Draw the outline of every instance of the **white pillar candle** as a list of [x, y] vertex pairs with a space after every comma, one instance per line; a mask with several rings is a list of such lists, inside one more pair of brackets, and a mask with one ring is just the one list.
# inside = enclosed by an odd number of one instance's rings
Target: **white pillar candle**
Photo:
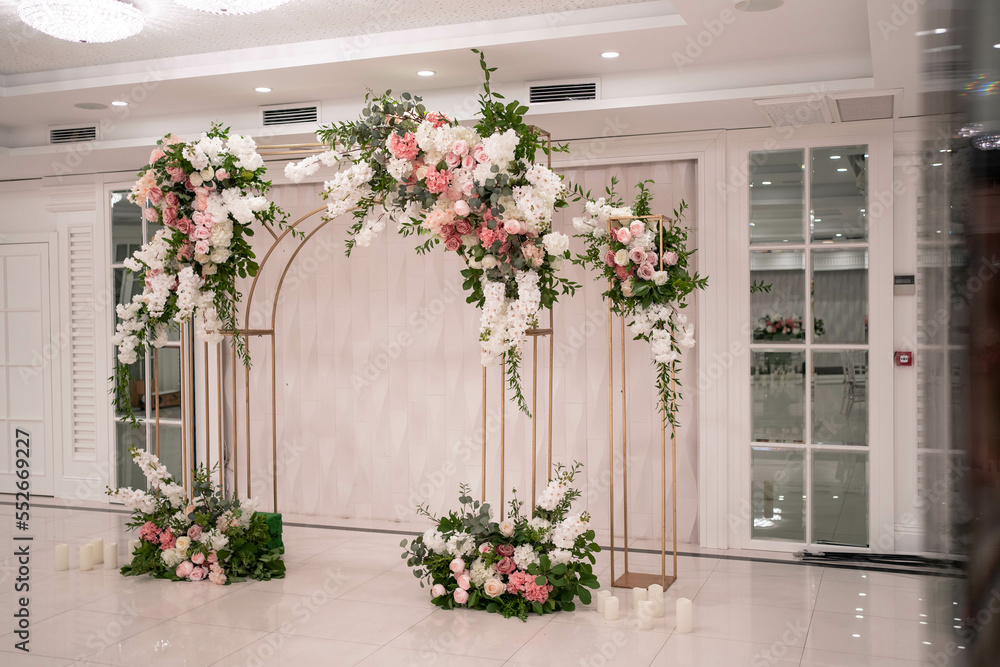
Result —
[[620, 613], [620, 606], [619, 599], [613, 595], [606, 598], [604, 605], [604, 616], [605, 620], [615, 621], [619, 619]]
[[104, 545], [104, 559], [105, 569], [116, 569], [119, 567], [118, 562], [118, 550], [117, 543], [113, 542], [109, 542]]
[[55, 550], [55, 571], [64, 571], [69, 569], [69, 548], [68, 544], [61, 543], [56, 545]]
[[647, 588], [648, 600], [655, 602], [654, 617], [662, 617], [665, 615], [663, 595], [663, 587], [659, 584], [653, 584]]
[[93, 538], [92, 542], [93, 564], [102, 564], [104, 561], [104, 542], [102, 538]]
[[685, 634], [692, 632], [692, 600], [685, 598], [679, 598], [676, 603], [676, 631]]
[[80, 547], [79, 556], [79, 567], [80, 571], [89, 571], [93, 569], [93, 548], [92, 544], [87, 544]]
[[638, 602], [647, 600], [647, 589], [637, 587], [632, 589], [632, 604], [633, 608], [638, 609]]
[[607, 590], [601, 590], [596, 593], [596, 597], [597, 611], [599, 614], [603, 615], [605, 611], [605, 607], [606, 599], [611, 595], [611, 591]]
[[653, 627], [654, 609], [657, 603], [647, 600], [640, 600], [638, 603], [638, 630], [651, 630]]
[[128, 556], [130, 560], [135, 551], [140, 545], [140, 540], [129, 540], [128, 545]]

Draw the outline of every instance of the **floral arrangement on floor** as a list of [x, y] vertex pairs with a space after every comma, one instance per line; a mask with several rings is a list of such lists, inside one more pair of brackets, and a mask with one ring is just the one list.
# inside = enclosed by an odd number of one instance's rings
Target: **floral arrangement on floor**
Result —
[[140, 544], [134, 551], [131, 563], [121, 567], [122, 574], [128, 576], [148, 574], [161, 579], [198, 581], [207, 580], [220, 585], [248, 579], [266, 580], [284, 577], [285, 567], [281, 559], [284, 548], [269, 527], [264, 514], [256, 512], [257, 501], [253, 499], [225, 499], [215, 488], [205, 467], [195, 470], [192, 499], [187, 497], [183, 486], [177, 484], [156, 456], [132, 447], [130, 455], [146, 477], [148, 492], [131, 488], [107, 489], [108, 495], [124, 503], [133, 512], [127, 526], [139, 529]]
[[570, 485], [583, 464], [575, 463], [571, 469], [557, 464], [556, 474], [542, 494], [530, 518], [521, 516], [522, 503], [515, 498], [510, 501], [510, 515], [499, 522], [492, 520], [489, 505], [471, 499], [468, 485], [461, 485], [460, 509], [439, 518], [432, 516], [422, 504], [417, 510], [438, 524], [411, 541], [403, 540], [400, 546], [408, 549], [402, 555], [422, 583], [430, 585], [433, 604], [446, 609], [466, 607], [526, 620], [529, 613], [544, 614], [560, 610], [573, 611], [576, 597], [584, 604], [590, 604], [591, 590], [599, 587], [598, 581], [592, 570], [599, 547], [595, 542], [587, 513], [569, 515], [571, 505], [581, 494]]
[[651, 194], [648, 187], [652, 180], [636, 184], [637, 193], [632, 206], [626, 206], [615, 191], [618, 181], [615, 177], [605, 196], [595, 200], [577, 187], [576, 200], [585, 200], [584, 215], [573, 219], [577, 237], [583, 239], [587, 250], [572, 261], [599, 272], [610, 285], [602, 297], [610, 301], [612, 311], [631, 319], [629, 326], [636, 340], [642, 339], [650, 343], [652, 358], [657, 367], [657, 385], [661, 407], [670, 423], [676, 426], [676, 411], [681, 396], [677, 379], [681, 349], [694, 347], [694, 326], [683, 312], [687, 298], [693, 291], [707, 287], [707, 279], [690, 270], [689, 260], [695, 251], [687, 248], [688, 229], [681, 224], [687, 205], [683, 200], [673, 212], [673, 219], [662, 227], [654, 220], [641, 219], [651, 214]]
[[[163, 225], [148, 243], [123, 262], [126, 269], [143, 276], [144, 290], [127, 303], [117, 305], [118, 325], [113, 341], [119, 350], [114, 380], [116, 407], [135, 423], [129, 398], [130, 366], [138, 360], [138, 347], [161, 347], [167, 340], [169, 327], [193, 320], [198, 337], [209, 342], [220, 342], [224, 331], [237, 331], [236, 305], [241, 296], [236, 287], [236, 279], [255, 275], [259, 268], [247, 238], [253, 235], [252, 223], [282, 224], [287, 215], [265, 197], [272, 184], [263, 178], [266, 169], [252, 138], [229, 134], [229, 129], [215, 125], [196, 142], [185, 142], [170, 134], [158, 141], [128, 198], [143, 208], [143, 217], [148, 225]], [[240, 335], [233, 336], [241, 359], [250, 364], [244, 340]]]
[[539, 308], [551, 308], [560, 293], [573, 293], [578, 285], [556, 273], [569, 256], [569, 237], [550, 228], [554, 210], [566, 205], [566, 190], [559, 176], [545, 166], [532, 162], [537, 154], [566, 148], [549, 148], [538, 130], [523, 121], [528, 108], [515, 101], [503, 104], [503, 96], [490, 90], [490, 69], [482, 53], [476, 49], [486, 79], [480, 99], [480, 118], [474, 127], [463, 126], [443, 114], [426, 110], [418, 96], [368, 95], [360, 119], [322, 127], [316, 136], [332, 150], [286, 166], [285, 174], [298, 183], [324, 166], [347, 165], [325, 183], [326, 220], [353, 211], [354, 221], [348, 232], [347, 255], [357, 246], [367, 247], [384, 229], [388, 218], [403, 236], [424, 235], [430, 237], [416, 248], [421, 254], [440, 244], [463, 259], [467, 301], [482, 309], [480, 336], [482, 363], [487, 366], [504, 361], [509, 386], [522, 412], [530, 414], [520, 386], [519, 361], [526, 330], [536, 326]]
[[[759, 320], [759, 325], [754, 331], [754, 340], [773, 340], [779, 336], [787, 336], [795, 338], [804, 338], [805, 334], [802, 324], [803, 317], [795, 316], [786, 318], [775, 314], [767, 314]], [[821, 337], [825, 332], [825, 325], [822, 319], [814, 318], [814, 334]]]

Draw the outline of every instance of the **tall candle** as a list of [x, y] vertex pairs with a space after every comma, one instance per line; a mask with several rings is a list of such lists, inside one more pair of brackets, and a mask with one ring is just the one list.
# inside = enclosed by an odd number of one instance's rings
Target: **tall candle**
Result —
[[104, 559], [105, 569], [118, 569], [118, 550], [117, 543], [113, 542], [109, 542], [104, 545]]
[[93, 569], [93, 548], [92, 544], [87, 544], [80, 547], [79, 558], [79, 567], [80, 571], [89, 571]]
[[692, 632], [692, 600], [685, 598], [678, 598], [676, 605], [676, 631], [685, 634]]
[[92, 550], [93, 554], [93, 564], [102, 564], [104, 559], [104, 543], [102, 538], [93, 538], [92, 542], [93, 548]]
[[55, 548], [55, 571], [64, 571], [69, 569], [69, 548], [68, 544], [57, 544]]
[[603, 615], [605, 611], [605, 607], [606, 599], [611, 595], [611, 591], [607, 590], [601, 590], [596, 593], [596, 597], [597, 611], [599, 614]]
[[620, 613], [620, 606], [619, 599], [613, 595], [606, 598], [604, 605], [604, 616], [605, 620], [615, 621], [619, 619]]
[[638, 609], [638, 602], [647, 600], [647, 590], [644, 588], [639, 588], [637, 587], [632, 589], [632, 607]]
[[654, 617], [662, 617], [665, 615], [663, 595], [663, 587], [659, 584], [653, 584], [647, 588], [648, 594], [648, 600], [655, 602]]

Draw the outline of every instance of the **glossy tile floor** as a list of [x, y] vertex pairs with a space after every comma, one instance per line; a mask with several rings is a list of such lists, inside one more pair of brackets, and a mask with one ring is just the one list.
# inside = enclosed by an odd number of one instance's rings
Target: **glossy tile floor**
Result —
[[[591, 608], [529, 619], [527, 623], [478, 612], [436, 610], [399, 557], [402, 536], [356, 530], [286, 527], [288, 575], [284, 580], [217, 586], [207, 583], [175, 583], [124, 577], [114, 570], [54, 572], [52, 547], [59, 542], [71, 543], [71, 568], [76, 568], [76, 546], [95, 536], [118, 542], [122, 556], [128, 539], [123, 513], [34, 508], [32, 522], [31, 656], [15, 652], [13, 634], [0, 635], [0, 664], [6, 666], [103, 665], [346, 666], [605, 666], [794, 667], [960, 665], [959, 612], [959, 580], [708, 557], [680, 557], [680, 581], [668, 591], [667, 614], [651, 631], [638, 631], [632, 612], [616, 622], [606, 622]], [[16, 573], [12, 558], [0, 562], [0, 632], [12, 632]], [[679, 596], [694, 599], [694, 631], [688, 635], [674, 632], [673, 602]], [[12, 544], [13, 507], [0, 504], [0, 535], [8, 546]], [[633, 554], [632, 568], [655, 567], [659, 557]], [[607, 587], [610, 561], [605, 553], [598, 563], [602, 584]], [[629, 592], [618, 590], [624, 606]]]

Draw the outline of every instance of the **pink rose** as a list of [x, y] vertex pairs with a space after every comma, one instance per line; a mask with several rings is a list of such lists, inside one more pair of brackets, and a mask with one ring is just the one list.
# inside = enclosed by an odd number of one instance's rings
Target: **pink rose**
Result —
[[207, 240], [200, 240], [195, 243], [194, 251], [198, 254], [207, 255], [210, 250], [210, 245]]
[[200, 240], [206, 240], [211, 236], [211, 231], [207, 227], [203, 226], [199, 226], [194, 229], [192, 234], [195, 239]]
[[646, 253], [640, 248], [633, 248], [629, 254], [629, 258], [633, 263], [640, 264], [644, 261], [646, 257]]
[[197, 565], [201, 565], [205, 562], [206, 558], [204, 554], [200, 552], [195, 552], [191, 557], [191, 562]]
[[445, 587], [441, 584], [436, 584], [431, 588], [431, 593], [433, 597], [439, 597], [445, 595], [447, 591]]
[[208, 576], [209, 580], [214, 584], [219, 585], [223, 585], [226, 583], [227, 577], [223, 571], [220, 569], [211, 571]]
[[472, 230], [471, 223], [466, 219], [461, 219], [456, 222], [455, 227], [455, 233], [462, 235], [470, 234]]
[[481, 144], [473, 147], [473, 156], [475, 160], [479, 163], [484, 163], [489, 161], [489, 157], [484, 148]]
[[206, 574], [206, 570], [201, 567], [194, 567], [189, 576], [191, 581], [200, 581], [205, 578]]
[[176, 224], [178, 230], [185, 234], [189, 234], [193, 226], [192, 220], [185, 218], [180, 218]]
[[488, 543], [483, 543], [478, 547], [478, 551], [482, 554], [487, 554], [491, 552], [493, 547]]
[[504, 557], [496, 564], [497, 573], [505, 575], [510, 574], [516, 570], [516, 565], [512, 557]]
[[159, 218], [159, 212], [154, 208], [147, 208], [143, 209], [143, 218], [148, 222], [154, 223], [158, 222]]
[[149, 160], [150, 164], [154, 163], [165, 156], [165, 154], [160, 148], [156, 148], [151, 152]]
[[451, 251], [457, 251], [461, 246], [461, 240], [459, 236], [451, 236], [446, 239], [444, 245], [446, 250]]
[[456, 215], [460, 217], [464, 217], [468, 215], [471, 211], [469, 204], [464, 200], [460, 199], [453, 204], [453, 210]]
[[178, 195], [172, 192], [168, 192], [165, 196], [166, 204], [171, 207], [175, 207], [179, 206], [180, 201]]
[[162, 190], [155, 186], [150, 188], [147, 194], [147, 198], [154, 204], [159, 204], [163, 198], [163, 194]]
[[192, 183], [192, 182], [189, 177], [184, 183], [184, 186], [187, 191], [192, 192], [194, 191], [196, 186]]
[[503, 226], [505, 231], [509, 234], [518, 234], [522, 233], [522, 223], [515, 219], [509, 219], [504, 221]]
[[656, 265], [655, 264], [657, 261], [657, 257], [656, 253], [652, 252], [647, 252], [645, 262]]
[[654, 272], [654, 268], [652, 264], [646, 263], [642, 263], [639, 267], [637, 271], [637, 275], [644, 280], [652, 280]]
[[457, 574], [465, 571], [466, 567], [463, 558], [456, 557], [451, 561], [449, 565], [449, 569], [455, 574]]
[[177, 208], [170, 206], [166, 206], [163, 211], [163, 224], [169, 227], [175, 227], [177, 220]]
[[467, 591], [460, 588], [455, 590], [453, 596], [456, 603], [461, 605], [467, 603], [469, 596]]
[[611, 267], [615, 267], [615, 251], [608, 249], [603, 257], [604, 262]]
[[185, 561], [178, 565], [175, 572], [176, 576], [180, 578], [186, 578], [190, 576], [194, 570], [194, 566], [191, 561]]
[[614, 231], [615, 236], [620, 243], [626, 244], [630, 242], [632, 238], [631, 231], [626, 227], [621, 227]]
[[200, 540], [203, 530], [202, 526], [198, 524], [193, 524], [187, 531], [187, 536], [194, 541]]
[[474, 185], [471, 180], [466, 182], [462, 186], [462, 193], [466, 196], [471, 196]]
[[637, 236], [645, 231], [645, 225], [642, 221], [638, 220], [633, 220], [630, 225], [630, 231], [633, 236]]
[[466, 155], [463, 157], [462, 164], [463, 168], [467, 169], [471, 169], [475, 166], [476, 162], [475, 158], [471, 155]]
[[615, 273], [618, 278], [623, 281], [627, 279], [630, 275], [629, 270], [624, 267], [620, 266], [615, 266]]
[[217, 563], [218, 561], [218, 557], [217, 552], [213, 551], [208, 554], [207, 558], [207, 562], [211, 564]]
[[229, 175], [224, 169], [220, 168], [215, 171], [215, 176], [217, 180], [224, 180], [229, 178]]
[[192, 245], [189, 241], [185, 241], [183, 245], [179, 249], [176, 256], [178, 260], [189, 260], [193, 255], [193, 249]]
[[453, 153], [449, 153], [445, 155], [444, 160], [447, 166], [451, 168], [454, 168], [458, 166], [462, 163], [462, 159], [460, 156]]
[[451, 152], [458, 156], [464, 156], [468, 153], [469, 149], [468, 143], [464, 140], [458, 139], [460, 140], [456, 140], [452, 147]]
[[672, 266], [677, 264], [679, 257], [677, 253], [673, 251], [669, 251], [663, 254], [663, 261], [668, 265]]
[[185, 181], [187, 175], [183, 168], [179, 167], [171, 167], [166, 169], [167, 173], [170, 175], [171, 181], [175, 183], [179, 183]]
[[471, 581], [470, 576], [467, 572], [457, 576], [456, 578], [459, 588], [467, 591], [471, 585]]
[[207, 196], [199, 195], [195, 197], [194, 207], [196, 211], [203, 212], [207, 210]]

